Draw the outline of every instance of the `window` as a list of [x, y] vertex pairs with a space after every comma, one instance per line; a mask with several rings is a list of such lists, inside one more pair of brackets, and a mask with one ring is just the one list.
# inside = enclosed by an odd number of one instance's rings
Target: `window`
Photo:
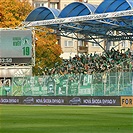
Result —
[[39, 3], [34, 3], [34, 7], [36, 8], [41, 6], [40, 5]]
[[51, 4], [50, 2], [50, 8], [58, 9], [58, 3], [56, 3], [52, 2]]
[[40, 3], [40, 6], [45, 6], [45, 4], [44, 3]]
[[124, 47], [128, 47], [128, 42], [126, 41], [122, 41], [122, 43], [121, 41], [122, 47], [126, 48]]
[[83, 46], [83, 41], [81, 40], [78, 41], [78, 46]]
[[34, 5], [35, 8], [40, 7], [44, 6], [43, 7], [45, 6], [48, 7], [48, 2], [35, 2]]
[[92, 46], [95, 47], [99, 47], [99, 45], [98, 44], [94, 42], [93, 44], [92, 42]]
[[64, 42], [64, 46], [67, 47], [73, 47], [73, 41], [71, 40], [65, 40]]
[[111, 46], [115, 46], [115, 42], [113, 41], [111, 41], [107, 43], [111, 44], [109, 45]]

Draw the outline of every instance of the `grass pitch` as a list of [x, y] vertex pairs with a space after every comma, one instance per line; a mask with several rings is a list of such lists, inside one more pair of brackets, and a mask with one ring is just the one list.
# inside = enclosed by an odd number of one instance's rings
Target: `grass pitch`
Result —
[[133, 108], [111, 107], [100, 107], [78, 106], [26, 106], [6, 105], [0, 105], [0, 133], [133, 133]]

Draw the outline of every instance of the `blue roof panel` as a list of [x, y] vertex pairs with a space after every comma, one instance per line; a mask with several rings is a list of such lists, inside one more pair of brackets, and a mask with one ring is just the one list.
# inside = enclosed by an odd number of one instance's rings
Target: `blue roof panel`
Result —
[[39, 13], [43, 11], [45, 9], [41, 8], [38, 8], [34, 10], [27, 16], [26, 21], [35, 21], [35, 20]]
[[[133, 7], [133, 0], [104, 0], [97, 8], [95, 12], [96, 13], [102, 13], [113, 12], [120, 11], [131, 10]], [[124, 19], [133, 20], [133, 16], [129, 16], [127, 17], [123, 17]]]
[[46, 19], [44, 20], [47, 20], [47, 18], [50, 14], [51, 12], [48, 10], [43, 10], [43, 11], [39, 13], [40, 14], [36, 17], [36, 21], [42, 20]]
[[96, 7], [90, 4], [86, 3], [76, 2], [74, 2], [70, 4], [65, 7], [61, 12], [58, 17], [61, 18], [70, 17], [79, 16], [88, 15], [92, 13], [96, 10]]
[[60, 11], [56, 9], [49, 8], [45, 7], [40, 7], [35, 9], [28, 15], [28, 16], [25, 21], [35, 21], [44, 20], [53, 19], [57, 17], [59, 15]]
[[108, 1], [104, 0], [97, 8], [95, 12], [96, 13], [104, 13], [106, 9], [107, 9], [109, 5], [113, 3], [115, 0], [106, 0]]
[[[120, 0], [122, 1], [118, 0], [116, 1], [109, 5], [109, 6], [106, 10], [106, 12], [112, 12], [124, 10], [121, 6], [122, 4], [126, 3], [125, 0]], [[120, 8], [119, 9], [119, 10], [116, 9]], [[128, 4], [127, 5], [128, 7]]]
[[124, 3], [119, 7], [118, 7], [116, 11], [120, 11], [121, 9], [125, 10], [129, 10], [130, 6], [129, 8], [128, 3], [124, 2], [126, 3]]
[[97, 8], [95, 12], [96, 13], [103, 13], [112, 12], [119, 11], [128, 10], [132, 8], [133, 8], [133, 0], [104, 0]]
[[[43, 20], [54, 19], [58, 17], [59, 18], [73, 17], [78, 16], [89, 15], [93, 13], [102, 13], [113, 12], [118, 11], [129, 10], [133, 8], [133, 0], [104, 0], [98, 7], [88, 3], [76, 2], [71, 3], [65, 7], [62, 11], [60, 11], [57, 9], [50, 8], [44, 7], [40, 7], [33, 10], [28, 16], [25, 21], [36, 21]], [[127, 17], [122, 17], [128, 19], [132, 19], [133, 17], [131, 16]]]

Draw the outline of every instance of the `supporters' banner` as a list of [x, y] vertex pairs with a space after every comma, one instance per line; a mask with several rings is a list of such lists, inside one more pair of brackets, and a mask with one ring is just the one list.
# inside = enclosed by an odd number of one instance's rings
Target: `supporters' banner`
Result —
[[3, 96], [11, 95], [12, 88], [11, 87], [11, 80], [9, 79], [0, 79], [0, 95]]
[[133, 95], [132, 97], [128, 96], [129, 97], [121, 97], [121, 106], [124, 107], [133, 107]]
[[92, 90], [91, 86], [92, 80], [92, 75], [81, 75], [80, 80], [80, 84], [79, 95], [92, 95]]
[[[74, 74], [60, 75], [39, 76], [31, 77], [32, 76], [22, 77], [14, 77], [13, 79], [7, 80], [0, 80], [0, 95], [5, 96], [55, 96], [118, 96], [122, 95], [123, 96], [127, 96], [132, 95], [131, 72], [127, 73], [110, 73], [110, 76], [106, 74], [106, 81], [102, 74], [95, 74], [91, 75], [79, 73]], [[10, 84], [8, 85], [5, 81], [9, 81]]]
[[13, 88], [12, 95], [15, 96], [63, 96], [80, 95], [91, 95], [91, 84], [92, 76], [90, 75], [76, 75], [70, 74], [72, 75], [60, 75], [37, 77], [14, 77], [13, 82]]
[[119, 106], [121, 105], [120, 101], [120, 97], [119, 96], [115, 97], [110, 96], [106, 97], [102, 96], [104, 97], [94, 97], [88, 96], [90, 97], [84, 96], [75, 96], [77, 97], [69, 96], [39, 96], [41, 97], [37, 96], [23, 96], [9, 97], [5, 96], [7, 97], [2, 96], [4, 97], [0, 97], [0, 104], [24, 104], [29, 105], [33, 104], [38, 105], [88, 105], [105, 106]]

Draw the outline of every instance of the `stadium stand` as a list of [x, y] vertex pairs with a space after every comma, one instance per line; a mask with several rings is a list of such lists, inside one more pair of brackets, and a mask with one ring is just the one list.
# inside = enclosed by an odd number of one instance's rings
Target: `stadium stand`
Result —
[[[57, 61], [57, 63], [55, 63], [55, 67], [50, 69], [46, 68], [45, 67], [43, 73], [47, 75], [56, 74], [54, 73], [62, 74], [79, 73], [87, 74], [100, 73], [108, 71], [112, 71], [113, 68], [117, 67], [117, 71], [129, 71], [130, 67], [132, 66], [131, 62], [132, 56], [130, 50], [124, 51], [124, 49], [123, 49], [120, 51], [113, 48], [112, 49], [107, 51], [107, 53], [103, 52], [102, 54], [93, 53], [95, 54], [87, 54], [75, 55], [75, 57], [71, 57], [67, 60], [68, 59], [63, 59], [63, 61], [61, 65], [59, 65]], [[122, 69], [123, 63], [125, 69]]]

